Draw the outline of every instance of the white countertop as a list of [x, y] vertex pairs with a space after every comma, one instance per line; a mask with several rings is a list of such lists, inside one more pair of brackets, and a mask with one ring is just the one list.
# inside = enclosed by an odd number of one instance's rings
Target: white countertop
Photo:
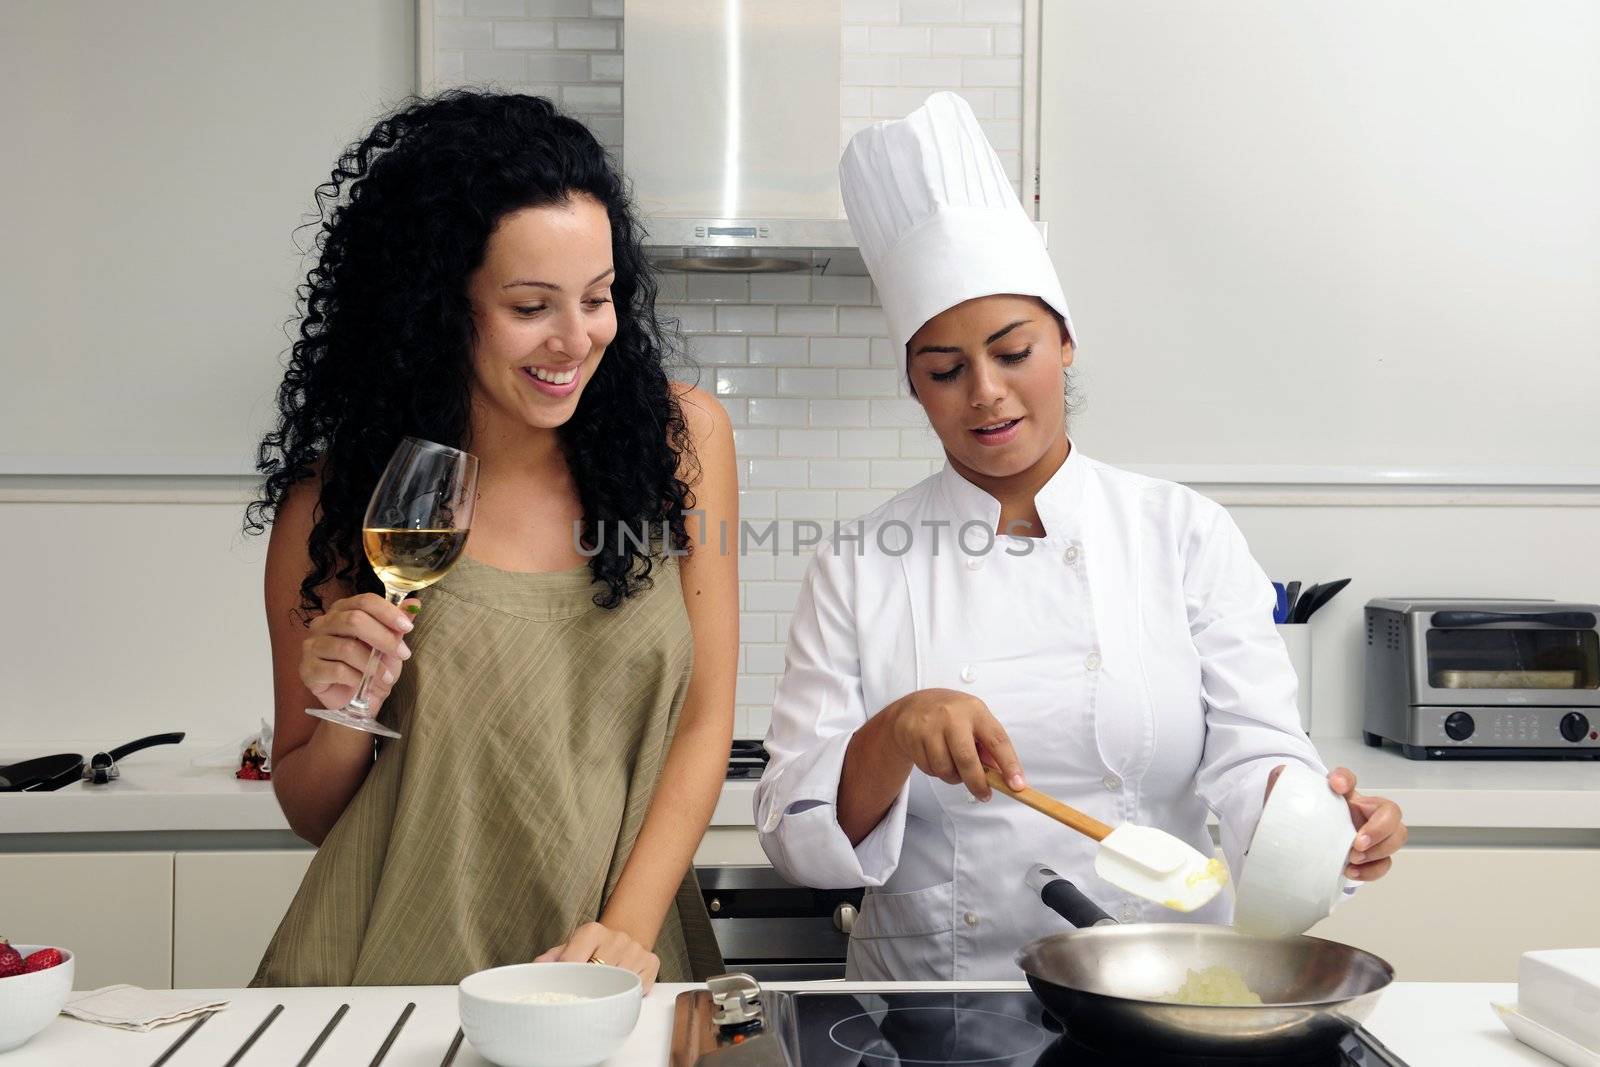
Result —
[[[1387, 796], [1400, 804], [1411, 827], [1563, 829], [1600, 829], [1600, 761], [1409, 761], [1391, 749], [1369, 749], [1358, 739], [1321, 739], [1316, 743], [1326, 763], [1355, 770], [1361, 791]], [[237, 780], [228, 769], [193, 767], [192, 759], [217, 747], [212, 742], [191, 742], [141, 751], [122, 762], [122, 778], [103, 787], [79, 783], [53, 793], [0, 794], [1, 833], [288, 830], [269, 783]], [[753, 782], [728, 782], [711, 820], [712, 827], [752, 827]], [[0, 763], [55, 752], [95, 752], [100, 745], [68, 741], [44, 741], [8, 745]]]
[[[203, 992], [228, 997], [231, 1006], [200, 1027], [169, 1062], [170, 1067], [212, 1067], [225, 1061], [278, 1003], [285, 1007], [246, 1059], [250, 1062], [293, 1062], [302, 1055], [340, 1004], [349, 1003], [350, 1010], [314, 1060], [320, 1064], [368, 1063], [407, 1002], [417, 1006], [384, 1061], [385, 1067], [439, 1067], [459, 1024], [454, 986], [224, 990]], [[1516, 987], [1511, 984], [1446, 984], [1396, 983], [1384, 994], [1366, 1026], [1411, 1067], [1549, 1067], [1551, 1060], [1513, 1040], [1495, 1016], [1490, 1001], [1515, 1001]], [[175, 1042], [189, 1022], [174, 1024], [149, 1033], [127, 1033], [62, 1017], [22, 1048], [0, 1056], [3, 1067], [45, 1067], [68, 1063], [150, 1063]], [[660, 985], [646, 998], [638, 1025], [624, 1046], [605, 1067], [653, 1067], [667, 1064], [673, 999], [688, 985]], [[459, 1067], [478, 1067], [486, 1062], [465, 1042], [453, 1063]], [[1027, 989], [1023, 984], [983, 983], [984, 988]], [[953, 987], [922, 983], [902, 987], [936, 989]], [[829, 982], [829, 988], [843, 991], [861, 987]]]

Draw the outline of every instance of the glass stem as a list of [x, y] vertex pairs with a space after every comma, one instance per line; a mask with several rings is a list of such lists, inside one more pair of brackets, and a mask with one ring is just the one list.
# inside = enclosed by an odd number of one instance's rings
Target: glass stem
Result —
[[[349, 702], [349, 707], [362, 713], [370, 711], [370, 700], [368, 693], [371, 681], [382, 658], [382, 654], [375, 647], [371, 653], [359, 687], [355, 695]], [[405, 592], [386, 588], [386, 600], [397, 607], [404, 599]]]

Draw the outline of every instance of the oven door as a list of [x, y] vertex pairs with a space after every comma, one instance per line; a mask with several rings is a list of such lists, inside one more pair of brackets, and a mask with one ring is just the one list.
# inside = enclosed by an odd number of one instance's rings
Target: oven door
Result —
[[727, 970], [747, 973], [765, 982], [843, 978], [848, 936], [863, 895], [863, 889], [822, 890], [793, 886], [766, 866], [696, 867], [696, 873]]
[[1434, 611], [1427, 623], [1419, 626], [1414, 651], [1419, 703], [1484, 706], [1600, 706], [1600, 637], [1593, 614], [1565, 610], [1509, 611], [1479, 611]]

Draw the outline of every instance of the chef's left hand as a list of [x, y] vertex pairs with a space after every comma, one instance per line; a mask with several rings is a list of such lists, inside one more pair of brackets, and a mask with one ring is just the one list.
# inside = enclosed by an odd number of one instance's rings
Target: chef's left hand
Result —
[[[1347, 860], [1346, 876], [1354, 881], [1369, 882], [1383, 877], [1392, 867], [1392, 855], [1403, 846], [1409, 835], [1400, 809], [1395, 802], [1384, 798], [1357, 794], [1355, 773], [1346, 768], [1338, 767], [1327, 776], [1331, 789], [1346, 800], [1357, 833]], [[1270, 773], [1267, 789], [1268, 796], [1282, 769], [1281, 765]]]
[[624, 932], [603, 925], [593, 921], [575, 929], [565, 943], [551, 948], [536, 958], [535, 962], [594, 962], [603, 963], [633, 971], [641, 977], [644, 992], [648, 993], [657, 977], [660, 966], [659, 958]]

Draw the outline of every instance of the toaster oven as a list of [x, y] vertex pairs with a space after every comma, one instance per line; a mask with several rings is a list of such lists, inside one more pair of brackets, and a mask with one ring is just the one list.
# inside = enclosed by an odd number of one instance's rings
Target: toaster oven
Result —
[[1366, 666], [1364, 740], [1373, 747], [1392, 741], [1410, 759], [1465, 758], [1600, 758], [1600, 605], [1543, 600], [1463, 598], [1379, 598], [1365, 605]]

